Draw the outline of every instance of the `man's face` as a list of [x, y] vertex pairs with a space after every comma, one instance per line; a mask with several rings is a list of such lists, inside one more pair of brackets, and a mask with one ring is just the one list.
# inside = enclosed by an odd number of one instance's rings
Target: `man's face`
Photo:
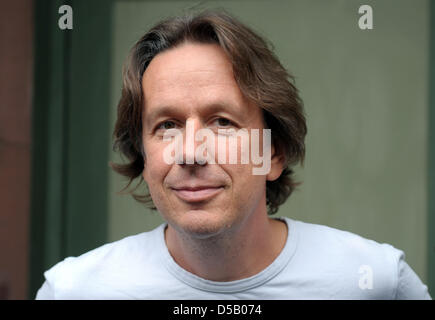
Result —
[[[260, 129], [264, 128], [262, 110], [247, 100], [242, 94], [234, 78], [231, 64], [224, 52], [218, 45], [186, 43], [158, 54], [151, 62], [144, 74], [142, 83], [145, 100], [143, 123], [143, 141], [146, 158], [143, 176], [155, 205], [169, 225], [178, 231], [202, 238], [212, 236], [231, 229], [236, 230], [249, 216], [266, 214], [266, 181], [278, 178], [282, 170], [282, 165], [273, 159], [268, 175], [253, 175], [252, 170], [254, 166], [251, 161], [247, 164], [240, 164], [240, 145], [238, 145], [238, 164], [221, 163], [189, 164], [168, 164], [164, 159], [164, 151], [170, 142], [163, 140], [163, 134], [167, 129], [174, 128], [181, 130], [186, 142], [186, 126], [187, 122], [195, 132], [205, 128], [212, 130], [218, 136], [218, 129], [247, 129], [250, 135], [252, 128]], [[185, 159], [195, 156], [183, 148]], [[196, 148], [200, 142], [195, 142]]]

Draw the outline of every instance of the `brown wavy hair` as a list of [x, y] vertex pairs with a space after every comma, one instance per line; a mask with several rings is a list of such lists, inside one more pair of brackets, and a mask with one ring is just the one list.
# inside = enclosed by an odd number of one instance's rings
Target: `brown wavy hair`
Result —
[[272, 46], [263, 38], [223, 10], [217, 11], [204, 11], [198, 14], [188, 14], [167, 19], [157, 24], [137, 41], [131, 50], [123, 71], [123, 83], [122, 94], [118, 106], [118, 116], [114, 131], [114, 141], [113, 150], [118, 151], [128, 159], [127, 163], [120, 164], [110, 163], [111, 167], [118, 173], [130, 179], [123, 191], [127, 190], [136, 177], [140, 179], [136, 187], [128, 191], [136, 200], [150, 205], [151, 209], [156, 209], [149, 194], [135, 194], [134, 192], [143, 181], [142, 174], [146, 160], [142, 142], [142, 120], [144, 104], [144, 95], [142, 91], [141, 80], [148, 65], [157, 54], [185, 42], [204, 43], [216, 43], [224, 50], [231, 62], [235, 79], [244, 95], [262, 109], [266, 126], [272, 130], [272, 142], [277, 153], [285, 158], [284, 170], [278, 179], [266, 182], [266, 200], [269, 214], [274, 214], [301, 182], [294, 181], [292, 167], [300, 162], [303, 166], [305, 154], [305, 145], [304, 141], [307, 131], [302, 101], [294, 84], [294, 78], [281, 64], [272, 51]]

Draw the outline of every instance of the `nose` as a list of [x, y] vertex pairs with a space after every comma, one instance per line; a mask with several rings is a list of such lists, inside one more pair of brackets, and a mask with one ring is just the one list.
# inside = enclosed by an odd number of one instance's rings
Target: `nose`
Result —
[[196, 141], [195, 136], [197, 131], [203, 128], [200, 119], [196, 118], [188, 118], [186, 122], [183, 153], [183, 164], [189, 165], [193, 165], [197, 164], [202, 165], [205, 163], [198, 163], [195, 156], [195, 152], [198, 146], [201, 142]]

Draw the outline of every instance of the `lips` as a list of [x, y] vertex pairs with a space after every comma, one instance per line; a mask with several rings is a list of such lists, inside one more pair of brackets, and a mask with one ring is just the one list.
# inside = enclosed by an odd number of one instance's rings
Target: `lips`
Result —
[[182, 187], [172, 188], [176, 195], [182, 200], [188, 202], [197, 202], [209, 200], [217, 195], [224, 189], [223, 186], [197, 186], [195, 187]]

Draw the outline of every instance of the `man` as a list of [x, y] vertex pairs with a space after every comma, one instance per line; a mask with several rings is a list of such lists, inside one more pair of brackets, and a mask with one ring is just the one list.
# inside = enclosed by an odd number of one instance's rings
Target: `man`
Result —
[[[96, 249], [76, 258], [69, 257], [45, 273], [46, 280], [37, 295], [37, 299], [430, 299], [427, 288], [405, 262], [403, 252], [387, 244], [379, 244], [353, 234], [324, 226], [309, 224], [287, 218], [275, 219], [269, 218], [288, 197], [297, 184], [292, 177], [292, 166], [304, 160], [306, 127], [302, 104], [292, 78], [269, 49], [265, 41], [245, 26], [227, 14], [216, 12], [205, 12], [199, 15], [173, 18], [159, 23], [140, 39], [133, 48], [125, 69], [122, 95], [118, 108], [118, 118], [115, 130], [115, 145], [130, 161], [126, 164], [112, 166], [116, 171], [132, 180], [139, 177], [146, 182], [150, 195], [133, 195], [139, 200], [152, 203], [167, 222], [152, 231], [129, 237]], [[253, 150], [262, 150], [262, 163], [255, 159]], [[266, 171], [259, 174], [255, 169], [266, 163]], [[242, 160], [246, 154], [251, 155], [250, 161]]]

